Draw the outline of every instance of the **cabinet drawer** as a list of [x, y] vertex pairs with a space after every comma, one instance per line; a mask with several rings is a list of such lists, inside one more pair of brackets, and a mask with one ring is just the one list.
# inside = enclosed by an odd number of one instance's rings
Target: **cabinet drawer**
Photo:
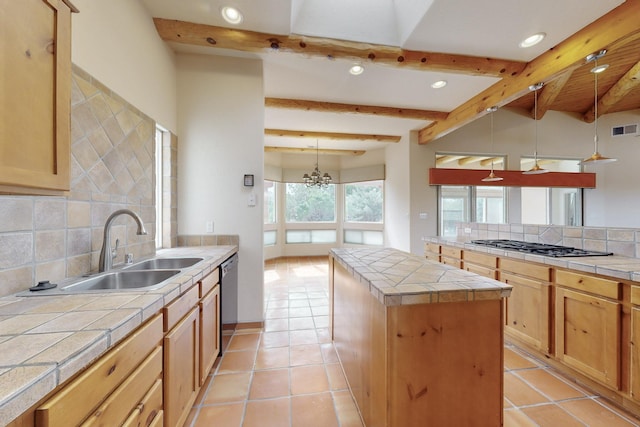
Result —
[[156, 316], [144, 325], [94, 364], [85, 372], [36, 410], [36, 427], [78, 425], [119, 385], [162, 340], [162, 316]]
[[436, 254], [439, 254], [440, 252], [440, 245], [433, 243], [427, 243], [425, 246], [426, 251]]
[[136, 407], [141, 405], [147, 391], [151, 388], [155, 381], [159, 380], [162, 372], [162, 347], [157, 347], [142, 363], [98, 408], [82, 425], [83, 427], [98, 426], [121, 425], [122, 423]]
[[470, 272], [486, 277], [493, 279], [496, 279], [496, 270], [494, 269], [481, 266], [464, 262], [464, 269]]
[[199, 298], [201, 298], [208, 294], [215, 286], [219, 281], [219, 268], [216, 268], [215, 270], [203, 278], [199, 283]]
[[635, 305], [640, 305], [640, 286], [631, 286], [631, 303]]
[[149, 427], [162, 427], [164, 423], [164, 411], [160, 411], [153, 419], [149, 425]]
[[534, 278], [540, 280], [548, 282], [551, 280], [551, 267], [533, 264], [528, 262], [521, 261], [505, 258], [499, 258], [499, 266], [500, 270], [512, 272], [517, 274]]
[[164, 331], [166, 332], [170, 330], [191, 310], [197, 305], [199, 298], [199, 286], [194, 286], [163, 309], [164, 315]]
[[592, 276], [585, 274], [576, 273], [562, 270], [556, 270], [556, 284], [562, 286], [584, 291], [613, 299], [619, 299], [621, 291], [621, 284], [616, 281]]
[[162, 410], [163, 406], [162, 393], [162, 379], [157, 379], [154, 384], [127, 419], [123, 425], [123, 427], [136, 427], [143, 426], [145, 427], [155, 425], [156, 419], [162, 419]]
[[441, 246], [441, 250], [440, 251], [441, 255], [449, 257], [461, 259], [461, 249], [459, 248], [447, 246]]
[[497, 263], [498, 257], [482, 253], [467, 251], [465, 250], [463, 253], [463, 261], [472, 263], [480, 265], [491, 268], [497, 268]]

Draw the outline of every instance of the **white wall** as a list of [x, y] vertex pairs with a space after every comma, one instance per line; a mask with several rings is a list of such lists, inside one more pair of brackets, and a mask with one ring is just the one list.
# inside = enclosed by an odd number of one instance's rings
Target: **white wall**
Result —
[[[205, 234], [205, 221], [214, 221], [214, 234], [238, 234], [240, 241], [240, 250], [238, 322], [263, 321], [263, 176], [264, 101], [262, 64], [261, 60], [177, 54], [178, 129], [179, 134], [178, 155], [178, 231], [180, 235]], [[255, 185], [252, 189], [243, 186], [243, 174], [254, 174]], [[256, 206], [247, 206], [251, 192], [256, 196]]]
[[177, 130], [176, 99], [176, 76], [174, 55], [158, 35], [151, 17], [141, 3], [136, 0], [111, 0], [107, 1], [85, 0], [73, 0], [73, 4], [81, 11], [72, 15], [72, 62], [80, 67], [141, 111], [175, 134]]

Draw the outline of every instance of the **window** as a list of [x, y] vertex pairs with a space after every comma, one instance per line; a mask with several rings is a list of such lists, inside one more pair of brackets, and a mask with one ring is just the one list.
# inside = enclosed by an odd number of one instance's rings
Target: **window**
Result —
[[264, 180], [264, 224], [276, 224], [276, 183], [272, 181], [268, 181]]
[[286, 243], [289, 244], [303, 243], [312, 244], [319, 244], [336, 243], [336, 230], [286, 230]]
[[368, 182], [353, 183], [344, 185], [345, 197], [345, 222], [383, 223], [383, 181], [372, 181]]
[[[582, 225], [582, 189], [577, 188], [522, 187], [521, 192], [521, 209], [522, 215], [521, 222], [525, 224], [557, 225], [578, 226]], [[580, 172], [581, 168], [577, 159], [539, 159], [540, 166], [545, 169], [556, 172]], [[522, 157], [521, 162], [521, 170], [529, 170], [533, 164], [533, 158]]]
[[461, 222], [505, 223], [506, 215], [506, 194], [505, 187], [489, 186], [451, 186], [441, 185], [439, 189], [439, 235], [454, 238], [457, 234], [457, 225]]
[[286, 203], [285, 222], [290, 223], [317, 222], [336, 222], [336, 195], [335, 185], [331, 184], [323, 188], [308, 188], [305, 184], [295, 183], [286, 183]]

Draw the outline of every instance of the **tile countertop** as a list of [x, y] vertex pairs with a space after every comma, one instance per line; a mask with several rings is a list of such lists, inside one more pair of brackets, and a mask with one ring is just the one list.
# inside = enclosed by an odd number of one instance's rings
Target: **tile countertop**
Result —
[[65, 294], [55, 293], [24, 296], [17, 294], [0, 298], [0, 425], [6, 425], [40, 400], [55, 388], [102, 355], [145, 321], [157, 313], [168, 303], [217, 267], [238, 250], [238, 246], [210, 246], [206, 247], [189, 247], [161, 250], [154, 257], [203, 257], [204, 261], [185, 269], [161, 288], [152, 291], [134, 290]]
[[564, 268], [607, 276], [620, 279], [640, 282], [640, 259], [627, 257], [618, 255], [602, 256], [568, 257], [550, 257], [530, 254], [509, 250], [493, 248], [474, 244], [470, 242], [471, 239], [462, 238], [454, 239], [448, 239], [440, 237], [431, 237], [423, 239], [425, 242], [455, 246], [465, 249], [487, 253], [494, 255], [525, 260], [549, 265]]
[[510, 295], [512, 287], [501, 282], [480, 276], [476, 274], [428, 260], [423, 257], [390, 248], [367, 249], [331, 249], [331, 256], [364, 285], [369, 287], [371, 293], [383, 304], [387, 306], [465, 301], [499, 299]]

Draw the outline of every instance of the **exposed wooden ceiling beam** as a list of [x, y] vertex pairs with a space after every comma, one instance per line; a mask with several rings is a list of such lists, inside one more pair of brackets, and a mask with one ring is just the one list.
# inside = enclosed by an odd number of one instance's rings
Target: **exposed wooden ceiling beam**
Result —
[[545, 85], [540, 92], [538, 98], [538, 108], [537, 115], [534, 114], [533, 108], [531, 109], [530, 114], [532, 118], [536, 116], [539, 121], [544, 116], [569, 80], [574, 71], [570, 70], [561, 75], [557, 78], [545, 84]]
[[473, 163], [482, 159], [484, 159], [484, 157], [471, 156], [469, 157], [464, 157], [458, 160], [458, 165], [463, 166], [468, 164]]
[[439, 165], [445, 164], [451, 162], [458, 160], [465, 156], [449, 155], [442, 155], [444, 156], [437, 157], [436, 160], [436, 164]]
[[298, 154], [303, 153], [311, 153], [316, 154], [317, 151], [319, 154], [330, 155], [343, 155], [359, 156], [365, 154], [366, 150], [351, 150], [329, 149], [323, 149], [307, 148], [285, 147], [265, 146], [264, 149], [265, 152], [290, 153]]
[[[625, 97], [629, 93], [637, 87], [640, 86], [640, 62], [638, 62], [603, 95], [598, 102], [598, 115], [606, 114], [614, 105]], [[590, 123], [594, 121], [595, 115], [595, 107], [591, 107], [583, 116], [583, 121]]]
[[278, 35], [233, 29], [160, 18], [154, 18], [154, 22], [159, 35], [164, 41], [249, 52], [261, 52], [278, 51], [332, 59], [342, 59], [390, 66], [432, 71], [445, 71], [466, 74], [498, 77], [517, 74], [523, 70], [525, 62], [443, 53], [411, 51], [392, 46], [378, 45], [323, 38], [293, 35]]
[[526, 94], [530, 85], [555, 79], [562, 73], [573, 70], [584, 64], [586, 55], [618, 43], [622, 39], [635, 36], [640, 30], [638, 19], [640, 15], [640, 0], [629, 0], [619, 6], [527, 64], [523, 71], [512, 76], [504, 76], [501, 80], [452, 111], [445, 120], [435, 122], [419, 131], [418, 140], [419, 144], [425, 144], [457, 129], [485, 114], [488, 107], [495, 106], [500, 107]]
[[492, 164], [500, 164], [504, 162], [504, 157], [501, 156], [499, 157], [486, 158], [486, 159], [480, 161], [480, 165], [483, 166], [488, 166]]
[[336, 113], [351, 113], [393, 117], [398, 118], [424, 120], [441, 120], [446, 119], [448, 113], [444, 112], [436, 111], [412, 109], [391, 107], [360, 105], [292, 99], [272, 98], [265, 98], [265, 107], [303, 110]]
[[401, 136], [389, 135], [363, 134], [329, 132], [302, 131], [273, 129], [265, 129], [264, 134], [270, 136], [302, 138], [326, 139], [339, 140], [373, 140], [381, 142], [389, 142], [396, 143], [400, 141]]

